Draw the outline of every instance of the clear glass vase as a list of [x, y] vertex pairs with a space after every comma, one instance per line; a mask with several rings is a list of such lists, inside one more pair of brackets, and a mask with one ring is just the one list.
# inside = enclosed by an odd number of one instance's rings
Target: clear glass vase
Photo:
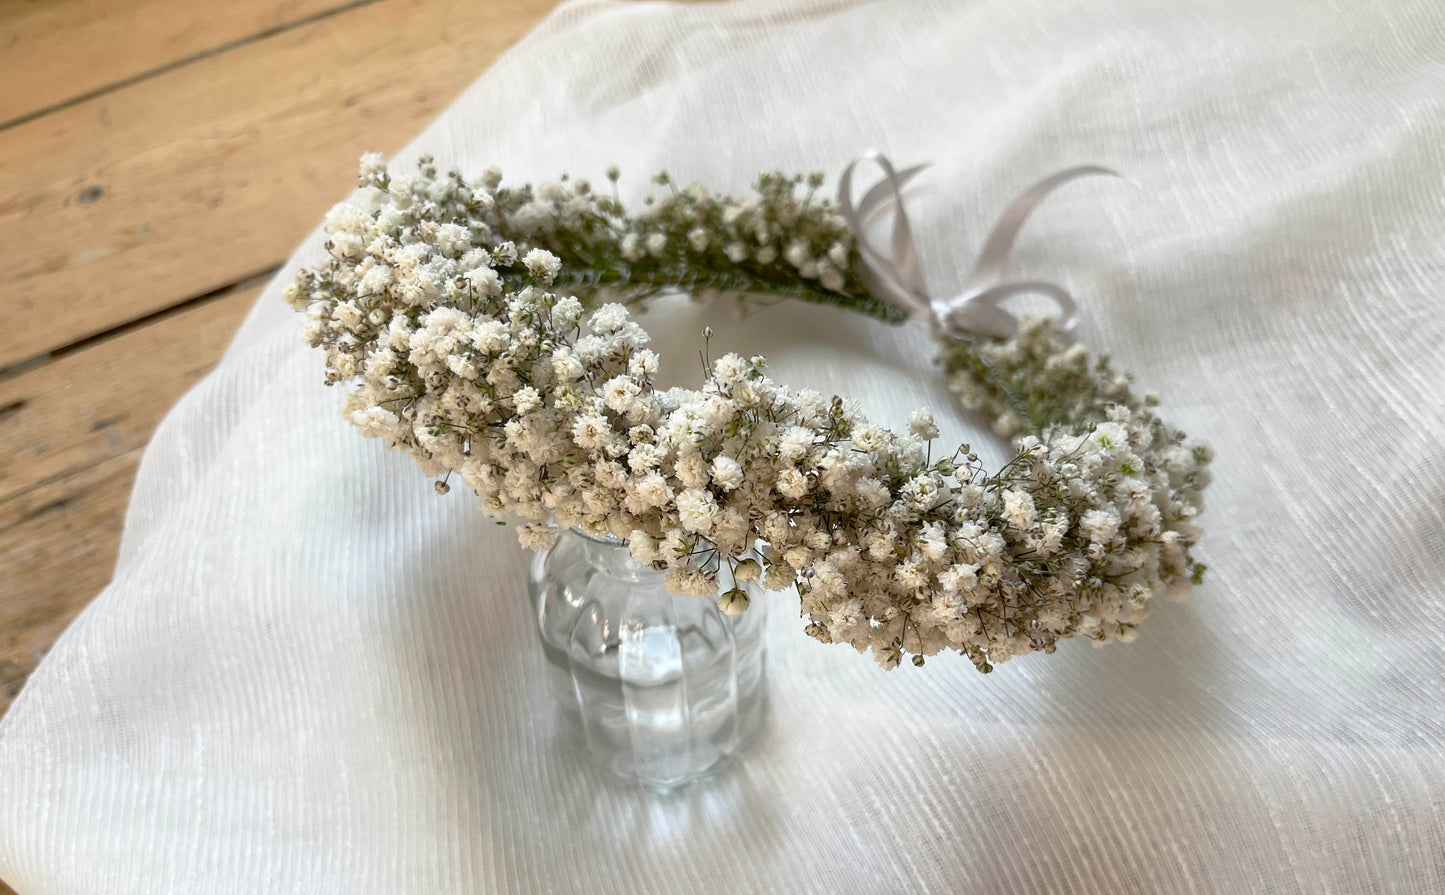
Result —
[[[724, 615], [715, 600], [676, 596], [665, 590], [662, 573], [632, 560], [625, 542], [565, 531], [554, 546], [534, 559], [528, 583], [541, 640], [564, 721], [584, 749], [618, 776], [657, 787], [673, 787], [717, 772], [739, 752], [756, 730], [762, 717], [765, 687], [763, 631], [767, 601], [757, 584], [739, 585], [750, 595], [750, 608], [738, 615]], [[719, 583], [723, 590], [736, 586], [724, 568]]]

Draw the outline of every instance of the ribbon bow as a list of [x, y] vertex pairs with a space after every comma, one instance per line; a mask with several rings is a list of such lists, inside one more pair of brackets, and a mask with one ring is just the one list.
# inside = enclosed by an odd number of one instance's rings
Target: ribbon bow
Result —
[[[886, 156], [872, 150], [846, 167], [840, 180], [838, 195], [840, 210], [855, 241], [861, 260], [858, 272], [861, 280], [874, 294], [908, 311], [916, 319], [927, 320], [937, 333], [951, 335], [970, 332], [1001, 338], [1015, 336], [1020, 320], [1001, 306], [1002, 301], [1019, 294], [1041, 294], [1053, 299], [1060, 309], [1059, 329], [1069, 332], [1076, 322], [1077, 305], [1071, 295], [1059, 285], [1042, 281], [1001, 282], [1005, 265], [1018, 232], [1033, 210], [1056, 188], [1076, 178], [1091, 175], [1123, 176], [1110, 169], [1091, 165], [1068, 168], [1044, 178], [1017, 197], [996, 222], [961, 292], [950, 299], [936, 299], [930, 296], [917, 257], [909, 221], [902, 200], [902, 189], [928, 164], [919, 164], [897, 172]], [[869, 240], [865, 226], [870, 217], [890, 204], [894, 207], [890, 251], [886, 254]], [[873, 161], [883, 170], [884, 178], [867, 190], [855, 205], [851, 180], [856, 166], [863, 161]]]

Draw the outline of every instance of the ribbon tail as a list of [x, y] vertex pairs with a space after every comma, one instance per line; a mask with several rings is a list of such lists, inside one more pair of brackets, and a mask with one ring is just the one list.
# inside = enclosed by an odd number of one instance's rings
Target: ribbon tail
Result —
[[865, 228], [870, 218], [891, 204], [893, 210], [893, 220], [890, 237], [891, 263], [894, 275], [905, 288], [916, 296], [926, 296], [927, 292], [911, 230], [911, 223], [902, 200], [902, 191], [910, 180], [927, 166], [919, 165], [895, 174], [885, 158], [879, 158], [879, 164], [884, 167], [887, 176], [866, 193], [859, 207], [859, 220]]
[[1071, 181], [1085, 176], [1100, 175], [1128, 179], [1111, 169], [1093, 164], [1069, 168], [1055, 173], [1036, 183], [1019, 196], [1002, 214], [989, 235], [963, 292], [968, 293], [980, 288], [983, 284], [996, 281], [1002, 277], [1007, 259], [1018, 233], [1031, 214], [1048, 195], [1061, 186]]
[[[887, 199], [897, 203], [901, 198], [900, 192], [915, 176], [930, 165], [923, 163], [896, 173], [896, 185], [889, 182], [886, 178], [870, 188], [858, 205], [858, 217], [864, 223], [885, 206]], [[890, 190], [891, 185], [894, 189]]]

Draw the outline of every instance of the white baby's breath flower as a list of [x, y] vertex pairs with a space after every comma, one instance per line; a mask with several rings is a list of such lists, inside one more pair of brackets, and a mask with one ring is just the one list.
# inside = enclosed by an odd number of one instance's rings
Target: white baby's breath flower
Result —
[[789, 468], [782, 471], [779, 475], [776, 485], [778, 492], [789, 499], [797, 500], [801, 499], [806, 495], [808, 488], [807, 480], [796, 468]]
[[915, 511], [924, 511], [932, 508], [939, 498], [940, 490], [938, 483], [931, 475], [919, 474], [908, 480], [900, 491], [900, 495]]
[[931, 440], [937, 438], [940, 434], [933, 415], [928, 409], [924, 408], [916, 411], [911, 415], [909, 429], [911, 434], [918, 438], [925, 440]]
[[718, 514], [718, 508], [712, 494], [705, 489], [689, 488], [677, 496], [677, 504], [679, 521], [684, 529], [703, 534], [710, 532]]
[[578, 417], [572, 428], [572, 438], [578, 446], [587, 450], [596, 450], [605, 446], [609, 440], [611, 430], [606, 418], [598, 414], [591, 414]]
[[607, 407], [618, 413], [626, 413], [631, 409], [640, 391], [640, 386], [629, 376], [624, 375], [615, 377], [607, 382], [603, 390], [603, 396]]
[[691, 566], [681, 566], [670, 569], [664, 577], [664, 585], [672, 592], [681, 596], [698, 597], [709, 597], [716, 593], [716, 582], [702, 570]]
[[539, 391], [534, 387], [526, 386], [514, 393], [513, 397], [514, 405], [519, 414], [529, 414], [542, 407], [542, 400]]
[[641, 443], [632, 448], [628, 455], [628, 466], [634, 473], [641, 473], [659, 468], [667, 455], [667, 451], [661, 446], [651, 443]]
[[616, 303], [612, 303], [603, 306], [593, 313], [589, 320], [589, 324], [593, 331], [599, 334], [606, 335], [616, 332], [626, 324], [629, 316], [624, 306]]
[[673, 493], [665, 478], [656, 472], [652, 472], [645, 475], [637, 481], [635, 489], [639, 499], [642, 503], [643, 511], [664, 506], [672, 499]]
[[659, 550], [659, 541], [646, 532], [635, 528], [628, 537], [628, 545], [630, 554], [635, 561], [641, 564], [650, 564], [663, 558]]
[[364, 186], [381, 186], [386, 176], [386, 163], [382, 154], [375, 152], [367, 152], [360, 157], [359, 170], [359, 183]]
[[349, 416], [350, 421], [358, 428], [365, 437], [384, 437], [396, 429], [400, 422], [399, 418], [393, 413], [381, 407], [373, 406], [358, 409], [352, 412]]
[[333, 319], [348, 329], [354, 331], [361, 325], [363, 317], [362, 312], [355, 302], [348, 301], [337, 304], [333, 312]]
[[518, 527], [518, 536], [521, 543], [525, 548], [533, 550], [542, 550], [549, 549], [556, 541], [558, 532], [556, 528], [552, 526], [538, 523], [528, 523]]
[[1113, 539], [1120, 525], [1120, 517], [1111, 508], [1106, 510], [1092, 509], [1084, 513], [1079, 523], [1080, 531], [1087, 539], [1096, 543], [1106, 544]]
[[1124, 426], [1116, 422], [1108, 422], [1097, 425], [1090, 436], [1090, 442], [1097, 450], [1106, 451], [1115, 449], [1127, 444], [1128, 437]]
[[502, 279], [492, 267], [482, 266], [467, 271], [463, 276], [469, 286], [476, 294], [486, 297], [492, 297], [500, 294], [502, 290]]
[[729, 386], [738, 383], [747, 374], [747, 364], [740, 356], [730, 353], [718, 359], [714, 364], [713, 378], [721, 384]]
[[438, 228], [437, 243], [442, 252], [451, 257], [459, 256], [471, 248], [471, 234], [467, 227], [456, 223], [445, 223]]
[[580, 300], [574, 296], [565, 296], [557, 300], [551, 312], [552, 320], [559, 329], [566, 330], [575, 327], [581, 319], [583, 310]]
[[882, 450], [887, 444], [888, 434], [887, 430], [879, 426], [865, 426], [854, 435], [854, 444], [861, 450], [872, 452]]
[[779, 446], [779, 455], [781, 459], [791, 462], [800, 459], [807, 454], [812, 447], [816, 436], [812, 429], [800, 426], [792, 426], [785, 433]]
[[1036, 518], [1036, 507], [1031, 495], [1026, 491], [1011, 489], [1003, 492], [1003, 514], [1011, 526], [1020, 529], [1025, 529], [1032, 526]]
[[959, 594], [973, 589], [977, 584], [978, 565], [960, 563], [950, 567], [939, 574], [939, 582], [946, 594]]
[[676, 476], [683, 486], [687, 488], [700, 489], [708, 484], [710, 476], [710, 467], [700, 453], [693, 451], [686, 453], [678, 459], [674, 465]]
[[565, 381], [575, 379], [583, 375], [585, 368], [581, 361], [573, 351], [564, 347], [557, 350], [551, 357], [551, 362], [555, 376], [560, 380]]
[[727, 492], [736, 489], [744, 481], [744, 472], [742, 466], [734, 459], [720, 454], [712, 461], [712, 480], [715, 485]]
[[659, 367], [659, 362], [657, 354], [651, 350], [643, 349], [634, 353], [628, 363], [628, 373], [636, 379], [647, 380], [657, 375]]
[[377, 264], [371, 266], [361, 277], [356, 289], [359, 296], [376, 295], [382, 295], [395, 281], [394, 270], [385, 264]]
[[769, 566], [764, 572], [763, 581], [764, 586], [771, 590], [782, 590], [790, 587], [796, 582], [796, 575], [792, 568], [782, 563], [778, 563]]
[[499, 321], [493, 320], [485, 320], [476, 324], [471, 333], [470, 340], [473, 347], [482, 352], [493, 353], [503, 350], [508, 345], [508, 334], [506, 326]]
[[554, 280], [560, 271], [561, 263], [558, 257], [545, 249], [533, 248], [526, 253], [522, 259], [524, 265], [532, 275], [549, 284]]

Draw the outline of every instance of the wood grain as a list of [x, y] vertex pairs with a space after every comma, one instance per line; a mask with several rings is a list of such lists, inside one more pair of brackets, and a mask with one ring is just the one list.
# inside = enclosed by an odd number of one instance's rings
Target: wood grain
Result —
[[0, 127], [105, 88], [269, 32], [356, 4], [347, 0], [234, 0], [209, 5], [201, 15], [194, 0], [48, 0], [44, 2], [5, 1], [0, 3], [0, 85]]
[[253, 284], [95, 345], [0, 383], [0, 405], [13, 408], [0, 431], [0, 579], [0, 715], [44, 651], [74, 615], [109, 581], [133, 478], [143, 448], [157, 424], [177, 399], [214, 366], [264, 284]]
[[384, 0], [267, 37], [0, 132], [0, 241], [7, 263], [0, 265], [0, 295], [5, 295], [10, 324], [0, 332], [0, 368], [37, 356], [270, 268], [282, 260], [330, 204], [350, 190], [356, 157], [364, 150], [395, 151], [552, 6], [554, 0], [497, 0], [491, 3]]
[[0, 602], [0, 715], [6, 710], [22, 684], [59, 634], [110, 580], [130, 489], [143, 451], [138, 449], [114, 457], [71, 477], [49, 483], [0, 502], [0, 578], [10, 590]]
[[52, 481], [78, 475], [112, 457], [143, 447], [168, 408], [212, 367], [265, 284], [258, 283], [232, 290], [198, 307], [188, 308], [121, 335], [100, 341], [65, 357], [0, 381], [0, 501]]

